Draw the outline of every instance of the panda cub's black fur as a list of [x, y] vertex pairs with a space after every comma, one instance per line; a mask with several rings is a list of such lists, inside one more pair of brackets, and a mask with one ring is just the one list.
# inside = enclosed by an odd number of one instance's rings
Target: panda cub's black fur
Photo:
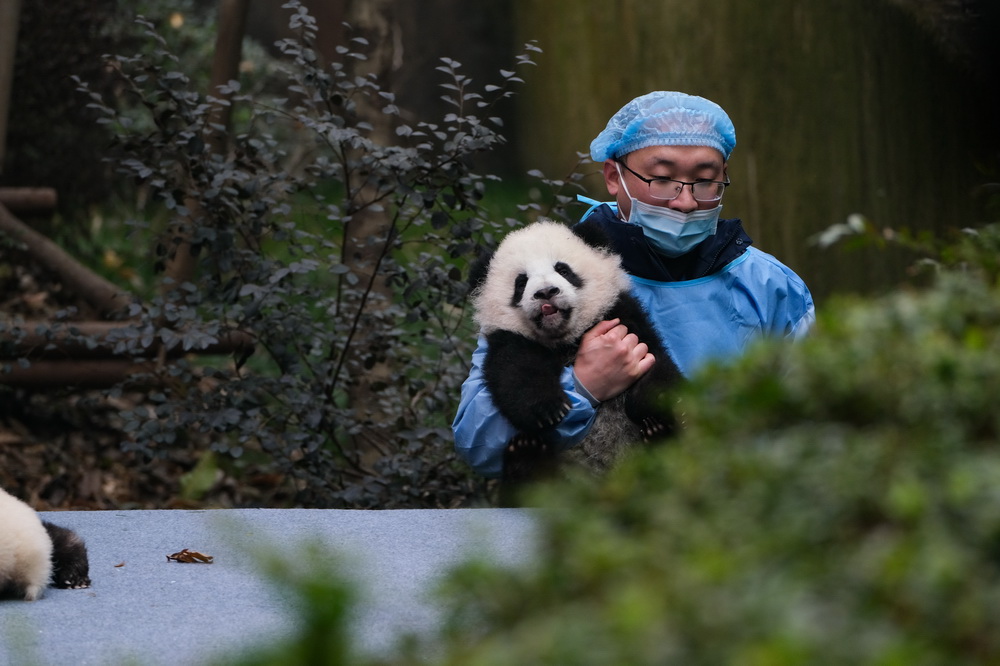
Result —
[[16, 598], [33, 601], [41, 597], [46, 586], [77, 589], [90, 587], [88, 554], [84, 541], [72, 530], [41, 520], [38, 514], [24, 502], [0, 488], [0, 598]]
[[[509, 234], [494, 252], [479, 261], [470, 275], [477, 322], [489, 345], [483, 367], [484, 380], [496, 407], [518, 431], [505, 450], [503, 465], [503, 485], [516, 485], [549, 474], [568, 459], [598, 472], [608, 469], [633, 444], [669, 436], [676, 428], [675, 418], [662, 395], [681, 380], [681, 375], [641, 305], [630, 293], [631, 282], [598, 225], [585, 222], [570, 228], [554, 221], [536, 222]], [[573, 363], [583, 334], [600, 321], [617, 318], [647, 346], [656, 359], [654, 367], [619, 397], [599, 404], [594, 424], [584, 441], [559, 455], [552, 439], [553, 429], [566, 415], [571, 407], [559, 379], [564, 368]]]

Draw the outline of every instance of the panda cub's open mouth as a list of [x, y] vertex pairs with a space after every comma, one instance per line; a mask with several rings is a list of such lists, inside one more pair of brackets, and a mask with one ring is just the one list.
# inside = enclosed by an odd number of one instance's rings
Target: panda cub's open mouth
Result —
[[528, 270], [518, 274], [514, 282], [514, 291], [509, 305], [521, 311], [522, 321], [531, 325], [539, 339], [557, 342], [569, 332], [577, 291], [584, 283], [565, 262], [557, 262], [550, 268], [535, 271], [534, 277], [530, 279]]
[[572, 311], [571, 307], [562, 307], [557, 303], [550, 300], [544, 300], [536, 304], [537, 309], [533, 321], [536, 327], [543, 333], [549, 337], [559, 337], [567, 329]]

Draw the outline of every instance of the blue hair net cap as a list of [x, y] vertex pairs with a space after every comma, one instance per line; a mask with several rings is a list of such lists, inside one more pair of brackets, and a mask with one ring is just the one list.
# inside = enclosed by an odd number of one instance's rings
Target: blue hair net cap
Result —
[[707, 146], [718, 149], [727, 161], [736, 143], [735, 129], [726, 112], [717, 104], [704, 98], [679, 92], [655, 91], [636, 98], [626, 104], [610, 119], [606, 127], [591, 143], [591, 157], [596, 162], [602, 162], [649, 146], [676, 145]]

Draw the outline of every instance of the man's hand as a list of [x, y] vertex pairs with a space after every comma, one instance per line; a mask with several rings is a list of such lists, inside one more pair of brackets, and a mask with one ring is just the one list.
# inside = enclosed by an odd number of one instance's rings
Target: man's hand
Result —
[[627, 328], [616, 319], [600, 322], [583, 335], [574, 365], [574, 371], [577, 379], [597, 400], [604, 401], [620, 394], [645, 373], [651, 369], [655, 361], [646, 344], [639, 341], [637, 336], [628, 332]]

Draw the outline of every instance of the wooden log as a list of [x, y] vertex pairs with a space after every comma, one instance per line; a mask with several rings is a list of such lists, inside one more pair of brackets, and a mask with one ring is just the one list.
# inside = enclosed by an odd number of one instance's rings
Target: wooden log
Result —
[[[139, 377], [147, 373], [153, 373], [156, 368], [156, 362], [152, 361], [137, 363], [121, 360], [74, 361], [55, 361], [42, 360], [33, 362], [26, 368], [16, 363], [7, 364], [0, 362], [0, 385], [37, 389], [66, 388], [83, 388], [94, 389], [111, 387], [131, 376]], [[134, 388], [149, 387], [157, 384], [157, 381], [145, 380]]]
[[33, 188], [23, 187], [19, 188], [3, 187], [0, 190], [0, 201], [11, 213], [30, 212], [38, 212], [49, 213], [55, 210], [58, 202], [57, 194], [55, 188]]
[[240, 330], [227, 331], [217, 336], [217, 341], [204, 347], [185, 350], [180, 343], [167, 351], [159, 340], [136, 353], [122, 353], [115, 350], [124, 333], [134, 337], [127, 322], [90, 321], [57, 323], [42, 321], [28, 321], [16, 325], [21, 332], [16, 339], [9, 332], [13, 324], [9, 322], [4, 323], [4, 342], [0, 358], [15, 359], [19, 358], [52, 360], [57, 359], [80, 361], [85, 360], [131, 357], [136, 358], [176, 358], [187, 354], [208, 355], [251, 354], [256, 342], [251, 334]]
[[112, 316], [124, 311], [134, 298], [130, 293], [91, 271], [67, 253], [55, 243], [43, 235], [30, 228], [12, 214], [5, 205], [0, 204], [0, 235], [5, 234], [15, 241], [22, 244], [27, 252], [36, 260], [56, 275], [64, 285], [92, 305], [103, 315]]

